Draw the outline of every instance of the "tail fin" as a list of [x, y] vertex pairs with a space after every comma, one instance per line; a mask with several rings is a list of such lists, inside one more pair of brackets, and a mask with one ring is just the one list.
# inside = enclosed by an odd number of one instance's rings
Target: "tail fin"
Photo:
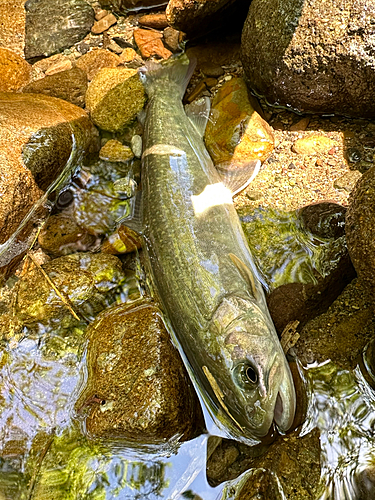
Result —
[[164, 62], [159, 63], [152, 61], [146, 62], [146, 64], [138, 70], [140, 78], [148, 95], [152, 94], [152, 90], [156, 83], [160, 86], [164, 80], [165, 84], [169, 81], [174, 83], [179, 87], [181, 100], [185, 92], [189, 81], [194, 71], [196, 64], [196, 60], [191, 60], [184, 54], [176, 58], [171, 58]]

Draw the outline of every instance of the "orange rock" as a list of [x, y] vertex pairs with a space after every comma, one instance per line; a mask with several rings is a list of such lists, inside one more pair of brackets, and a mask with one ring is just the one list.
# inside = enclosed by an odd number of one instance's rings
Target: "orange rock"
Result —
[[166, 49], [162, 41], [163, 34], [159, 32], [154, 30], [136, 29], [134, 32], [134, 38], [143, 58], [147, 58], [151, 56], [157, 56], [164, 59], [168, 59], [173, 53], [167, 49]]
[[0, 91], [15, 91], [30, 82], [32, 66], [21, 57], [15, 53], [5, 48], [0, 48]]
[[165, 13], [160, 13], [158, 14], [150, 14], [140, 17], [138, 21], [140, 25], [147, 27], [161, 30], [166, 28], [169, 26], [168, 23]]
[[45, 74], [48, 76], [48, 75], [52, 75], [60, 72], [68, 70], [72, 68], [72, 63], [68, 58], [67, 60], [61, 61], [51, 66], [46, 70]]
[[94, 34], [98, 34], [102, 33], [107, 30], [113, 25], [117, 23], [117, 18], [111, 13], [97, 21], [96, 21], [90, 31]]
[[113, 68], [117, 66], [122, 62], [119, 56], [107, 50], [103, 49], [97, 49], [89, 52], [81, 56], [76, 62], [76, 66], [86, 72], [88, 80], [92, 80], [99, 70], [103, 68]]
[[25, 34], [25, 25], [26, 13], [24, 5], [25, 4], [25, 0], [2, 0], [0, 3], [0, 47], [6, 48], [12, 51], [24, 58]]

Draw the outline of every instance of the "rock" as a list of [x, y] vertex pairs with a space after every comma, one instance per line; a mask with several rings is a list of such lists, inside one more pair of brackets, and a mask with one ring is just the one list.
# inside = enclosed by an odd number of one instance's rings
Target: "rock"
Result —
[[[64, 170], [70, 157], [71, 161], [67, 168], [72, 169], [84, 155], [90, 154], [97, 145], [97, 133], [84, 111], [76, 106], [56, 98], [34, 94], [0, 93], [2, 105], [0, 111], [0, 158], [0, 243], [4, 244], [0, 262], [0, 281], [11, 272], [13, 266], [19, 261], [27, 247], [29, 238], [35, 229], [33, 223], [37, 226], [46, 210], [35, 209], [35, 215], [14, 242], [6, 242], [38, 201], [43, 193]], [[72, 156], [73, 136], [75, 140], [75, 149]]]
[[375, 104], [373, 98], [375, 87], [375, 61], [373, 57], [374, 45], [372, 23], [375, 13], [375, 3], [364, 0], [350, 0], [343, 5], [341, 0], [334, 0], [328, 3], [322, 3], [318, 0], [312, 0], [307, 4], [302, 0], [270, 1], [254, 0], [251, 4], [242, 35], [242, 62], [249, 84], [257, 93], [266, 97], [268, 102], [280, 105], [287, 105], [304, 112], [333, 113], [364, 117], [375, 117]]
[[180, 48], [179, 39], [180, 41], [180, 32], [170, 27], [168, 27], [164, 29], [163, 34], [164, 45], [170, 50], [173, 52], [177, 52]]
[[108, 131], [116, 132], [124, 128], [130, 121], [134, 119], [139, 111], [143, 108], [146, 99], [143, 86], [139, 79], [137, 71], [132, 69], [106, 68], [102, 68], [96, 75], [90, 84], [86, 94], [86, 105], [90, 112], [91, 117], [94, 123], [101, 128]]
[[327, 152], [338, 144], [333, 140], [326, 136], [322, 135], [313, 134], [296, 140], [293, 146], [293, 151], [298, 154], [303, 155], [309, 155], [329, 153]]
[[142, 137], [139, 135], [135, 134], [131, 139], [131, 148], [133, 152], [135, 157], [140, 158], [141, 158], [142, 154], [142, 150], [143, 144]]
[[123, 50], [120, 56], [121, 63], [127, 63], [133, 61], [134, 59], [139, 58], [141, 62], [141, 60], [135, 50], [129, 47], [124, 49]]
[[65, 71], [72, 69], [73, 66], [71, 61], [67, 58], [66, 60], [62, 61], [50, 66], [45, 72], [46, 76], [49, 76], [60, 72]]
[[3, 0], [0, 4], [0, 47], [8, 49], [22, 57], [24, 56], [25, 36], [25, 24], [26, 14], [24, 6], [24, 0]]
[[[123, 284], [126, 288], [126, 277], [122, 269], [121, 261], [116, 256], [105, 254], [78, 253], [57, 258], [43, 265], [43, 270], [53, 283], [55, 289], [42, 273], [40, 269], [35, 266], [27, 272], [17, 284], [16, 295], [14, 302], [15, 315], [22, 324], [31, 327], [38, 324], [48, 325], [64, 317], [65, 327], [69, 321], [73, 324], [77, 321], [71, 313], [72, 308], [77, 315], [86, 318], [92, 318], [116, 300], [124, 292]], [[66, 301], [60, 298], [62, 293]], [[60, 296], [56, 292], [56, 288], [60, 292]]]
[[1, 69], [0, 80], [0, 91], [2, 92], [15, 91], [27, 84], [30, 80], [32, 67], [19, 55], [5, 48], [0, 48], [0, 65]]
[[64, 54], [56, 54], [46, 58], [41, 59], [37, 61], [33, 64], [33, 70], [37, 70], [37, 74], [40, 72], [51, 74], [56, 68], [66, 67], [69, 63], [71, 68], [72, 63], [68, 56]]
[[166, 12], [168, 23], [174, 28], [192, 36], [202, 33], [213, 28], [220, 17], [226, 16], [225, 12], [230, 5], [236, 0], [201, 0], [197, 2], [193, 0], [170, 0], [167, 7]]
[[344, 190], [350, 193], [354, 188], [359, 180], [362, 176], [361, 172], [357, 170], [352, 170], [345, 173], [345, 174], [338, 178], [334, 181], [334, 187], [337, 189]]
[[326, 312], [310, 320], [300, 332], [300, 337], [294, 348], [296, 355], [303, 365], [317, 362], [322, 363], [328, 360], [344, 370], [353, 370], [358, 363], [361, 353], [368, 342], [374, 338], [375, 330], [375, 324], [373, 310], [373, 295], [356, 279], [348, 285], [338, 298], [334, 301]]
[[133, 304], [116, 306], [106, 311], [89, 327], [88, 334], [89, 342], [87, 360], [89, 377], [86, 386], [76, 406], [78, 413], [88, 409], [85, 426], [89, 435], [98, 438], [120, 438], [135, 442], [151, 444], [165, 441], [177, 434], [182, 435], [182, 440], [188, 440], [199, 430], [202, 420], [198, 401], [178, 353], [171, 343], [168, 333], [165, 328], [159, 309], [149, 301], [143, 300]]
[[83, 71], [77, 67], [72, 68], [72, 69], [47, 76], [39, 80], [34, 81], [22, 89], [23, 92], [28, 93], [38, 93], [55, 97], [68, 101], [77, 106], [84, 107], [85, 101], [85, 96], [87, 88], [87, 77], [84, 71]]
[[[205, 75], [204, 70], [209, 64], [212, 68], [213, 64], [216, 68], [224, 66], [230, 66], [234, 61], [238, 61], [240, 56], [240, 43], [231, 41], [226, 42], [218, 40], [213, 41], [187, 48], [186, 53], [189, 59], [193, 59], [197, 60], [196, 71], [202, 70]], [[223, 69], [222, 72], [219, 76], [223, 75]]]
[[133, 152], [131, 148], [122, 144], [122, 143], [116, 140], [112, 139], [112, 140], [107, 141], [105, 145], [101, 149], [99, 153], [100, 159], [112, 162], [126, 162], [134, 158]]
[[95, 11], [95, 19], [98, 21], [107, 16], [110, 13], [107, 10], [99, 8], [100, 9], [94, 9]]
[[169, 26], [168, 23], [165, 13], [159, 13], [157, 14], [150, 14], [142, 16], [138, 19], [139, 24], [142, 26], [159, 30], [163, 30]]
[[29, 0], [25, 3], [26, 15], [26, 27], [25, 56], [27, 60], [41, 57], [45, 57], [64, 50], [70, 47], [84, 38], [90, 31], [94, 23], [94, 12], [90, 5], [84, 0]]
[[299, 120], [290, 127], [290, 131], [294, 132], [295, 131], [305, 131], [310, 122], [310, 117], [305, 117]]
[[372, 289], [375, 289], [375, 240], [373, 231], [375, 226], [375, 207], [374, 203], [375, 195], [375, 166], [362, 175], [349, 197], [349, 205], [346, 218], [346, 236], [349, 253], [359, 278], [368, 286]]
[[124, 225], [120, 225], [118, 229], [104, 241], [101, 247], [102, 252], [111, 254], [115, 255], [120, 254], [130, 253], [135, 251], [141, 249], [142, 245], [142, 237], [137, 233]]
[[163, 36], [160, 32], [152, 30], [136, 29], [134, 32], [134, 39], [140, 51], [143, 58], [147, 58], [153, 56], [157, 56], [163, 59], [168, 59], [173, 53], [167, 49], [166, 49], [162, 41]]
[[316, 204], [298, 211], [286, 213], [262, 209], [250, 211], [243, 209], [239, 211], [241, 222], [256, 264], [269, 288], [267, 303], [277, 331], [280, 335], [289, 322], [298, 320], [301, 327], [309, 320], [327, 309], [350, 281], [355, 277], [355, 272], [351, 264], [342, 231], [343, 207], [333, 204], [328, 204], [331, 211], [327, 213], [327, 204]]
[[237, 166], [244, 164], [252, 160], [259, 160], [264, 161], [274, 149], [274, 138], [272, 129], [259, 115], [250, 104], [247, 94], [246, 84], [242, 78], [233, 78], [221, 87], [213, 100], [210, 115], [205, 134], [205, 144], [215, 164], [233, 164]]
[[88, 251], [95, 241], [95, 238], [77, 225], [75, 219], [70, 216], [62, 214], [57, 214], [51, 216], [43, 226], [38, 237], [38, 243], [43, 250], [55, 256], [61, 256], [76, 252], [77, 251]]
[[200, 69], [204, 74], [205, 76], [210, 77], [217, 78], [223, 75], [224, 74], [224, 70], [223, 69], [220, 65], [208, 62], [201, 64]]
[[81, 56], [76, 62], [76, 66], [86, 72], [88, 80], [92, 80], [99, 70], [103, 68], [113, 68], [117, 66], [122, 62], [119, 56], [105, 49], [95, 49]]
[[112, 26], [117, 23], [117, 18], [111, 13], [110, 13], [106, 15], [106, 16], [95, 22], [91, 29], [92, 34], [98, 34], [102, 33], [107, 30]]
[[123, 14], [130, 10], [130, 11], [154, 7], [155, 6], [159, 7], [160, 6], [167, 3], [167, 0], [108, 0], [101, 0], [102, 5], [109, 5], [113, 11], [119, 14]]

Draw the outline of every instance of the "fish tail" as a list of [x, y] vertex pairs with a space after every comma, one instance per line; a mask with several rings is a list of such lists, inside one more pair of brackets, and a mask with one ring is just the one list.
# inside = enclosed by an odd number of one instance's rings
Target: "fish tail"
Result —
[[166, 61], [159, 63], [152, 61], [146, 62], [146, 64], [138, 70], [140, 78], [148, 95], [152, 94], [152, 89], [157, 85], [159, 86], [172, 82], [178, 86], [182, 98], [186, 90], [187, 86], [196, 66], [196, 60], [190, 60], [185, 53], [183, 55], [176, 57], [172, 57]]

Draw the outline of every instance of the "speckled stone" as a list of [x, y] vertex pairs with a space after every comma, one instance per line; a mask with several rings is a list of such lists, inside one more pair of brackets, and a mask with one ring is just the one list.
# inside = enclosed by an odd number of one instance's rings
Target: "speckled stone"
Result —
[[346, 233], [348, 249], [354, 266], [360, 279], [375, 291], [375, 239], [374, 235], [375, 221], [375, 167], [364, 173], [351, 193], [349, 199], [349, 205], [346, 220]]
[[109, 68], [102, 68], [96, 75], [89, 86], [86, 95], [86, 105], [90, 112], [91, 118], [96, 125], [105, 130], [113, 132], [119, 131], [135, 118], [137, 114], [143, 107], [146, 99], [144, 89], [136, 70], [131, 69]]
[[87, 33], [89, 33], [94, 23], [94, 12], [90, 5], [84, 0], [29, 0], [25, 3], [26, 15], [26, 30], [25, 53], [26, 60], [51, 55], [70, 47], [84, 38]]
[[101, 314], [90, 327], [87, 333], [89, 340], [87, 360], [89, 376], [86, 387], [75, 406], [78, 411], [87, 413], [85, 426], [89, 435], [102, 438], [120, 438], [143, 443], [153, 443], [162, 442], [177, 434], [181, 434], [183, 440], [190, 439], [201, 423], [200, 407], [178, 353], [171, 343], [158, 308], [150, 302], [143, 300], [132, 304], [124, 304], [110, 308]]
[[123, 162], [125, 163], [133, 158], [134, 156], [133, 152], [131, 148], [114, 139], [110, 139], [112, 140], [107, 141], [105, 145], [101, 149], [99, 153], [99, 157], [103, 160], [114, 162]]
[[302, 138], [297, 139], [293, 145], [293, 151], [298, 154], [303, 155], [312, 155], [317, 154], [327, 153], [332, 147], [337, 146], [337, 142], [324, 135], [313, 134]]
[[15, 53], [5, 48], [0, 48], [0, 91], [4, 92], [15, 91], [27, 84], [30, 80], [32, 67], [21, 57]]
[[264, 95], [271, 104], [288, 105], [303, 112], [333, 113], [364, 117], [375, 117], [375, 112], [375, 61], [374, 57], [375, 43], [373, 35], [373, 20], [375, 16], [375, 2], [366, 0], [349, 0], [344, 3], [340, 0], [325, 2], [318, 0], [252, 0], [242, 35], [242, 62], [250, 87], [256, 90], [258, 94]]
[[157, 56], [163, 59], [168, 59], [173, 53], [165, 47], [162, 41], [163, 35], [158, 31], [154, 30], [138, 29], [134, 30], [134, 39], [141, 53], [142, 57], [146, 59], [152, 56]]
[[9, 49], [22, 57], [24, 56], [25, 34], [25, 26], [26, 14], [24, 6], [25, 2], [24, 0], [2, 0], [0, 3], [0, 47]]
[[28, 93], [38, 93], [55, 97], [65, 100], [83, 108], [85, 104], [85, 96], [87, 88], [87, 78], [86, 73], [77, 67], [74, 68], [56, 73], [35, 81], [23, 88], [22, 91]]
[[103, 68], [113, 68], [121, 64], [121, 60], [119, 56], [108, 50], [104, 49], [95, 49], [81, 56], [76, 62], [76, 66], [86, 72], [87, 78], [91, 81], [96, 74]]

